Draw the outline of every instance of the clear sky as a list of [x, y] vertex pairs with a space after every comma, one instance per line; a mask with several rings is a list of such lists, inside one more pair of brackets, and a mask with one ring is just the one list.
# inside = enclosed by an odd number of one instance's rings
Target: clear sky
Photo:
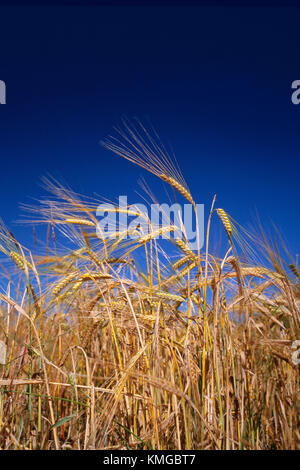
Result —
[[300, 78], [299, 46], [300, 42], [300, 7], [207, 7], [186, 5], [132, 6], [0, 6], [0, 80], [5, 81], [7, 89], [7, 105], [0, 105], [0, 157], [1, 161], [0, 216], [17, 234], [21, 243], [28, 235], [28, 229], [14, 228], [14, 221], [22, 216], [18, 203], [27, 203], [46, 194], [40, 185], [41, 176], [50, 174], [82, 193], [89, 195], [97, 194], [113, 199], [126, 194], [130, 202], [139, 202], [137, 180], [144, 175], [160, 200], [164, 200], [164, 185], [141, 169], [102, 148], [99, 143], [120, 120], [122, 115], [149, 118], [164, 142], [171, 146], [195, 199], [209, 210], [213, 194], [217, 193], [217, 206], [222, 207], [244, 226], [254, 221], [256, 211], [267, 228], [274, 223], [282, 234], [293, 254], [298, 253], [299, 226], [300, 106], [291, 102], [291, 83]]

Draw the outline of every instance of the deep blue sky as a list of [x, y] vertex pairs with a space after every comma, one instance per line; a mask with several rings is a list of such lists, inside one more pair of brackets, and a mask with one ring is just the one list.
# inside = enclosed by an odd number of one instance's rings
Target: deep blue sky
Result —
[[[300, 9], [294, 8], [170, 6], [58, 7], [0, 7], [0, 79], [7, 83], [7, 105], [0, 105], [0, 156], [1, 162], [0, 213], [6, 224], [13, 228], [13, 223], [21, 214], [18, 204], [46, 195], [38, 183], [44, 174], [51, 174], [80, 192], [90, 195], [97, 193], [111, 199], [127, 193], [130, 202], [140, 201], [135, 192], [138, 178], [143, 175], [163, 202], [164, 186], [151, 175], [100, 147], [99, 141], [109, 133], [122, 115], [149, 117], [163, 140], [173, 148], [184, 175], [197, 202], [205, 204], [208, 212], [213, 195], [217, 193], [217, 206], [224, 208], [244, 226], [258, 213], [267, 227], [273, 222], [284, 236], [292, 252], [297, 254], [299, 234], [300, 105], [296, 106], [291, 103], [291, 82], [300, 78], [299, 46], [300, 42]], [[15, 230], [21, 242], [29, 235], [18, 226]]]

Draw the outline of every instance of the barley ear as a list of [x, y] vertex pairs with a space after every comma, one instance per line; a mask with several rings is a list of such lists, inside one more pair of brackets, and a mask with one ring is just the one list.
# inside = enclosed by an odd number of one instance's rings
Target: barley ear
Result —
[[181, 184], [173, 178], [166, 175], [162, 173], [160, 176], [161, 179], [169, 184], [173, 187], [186, 199], [194, 206], [195, 206], [195, 203], [189, 191]]
[[230, 222], [228, 216], [224, 210], [220, 208], [219, 208], [217, 209], [216, 210], [218, 215], [221, 220], [224, 227], [229, 238], [231, 238], [232, 234], [232, 227]]

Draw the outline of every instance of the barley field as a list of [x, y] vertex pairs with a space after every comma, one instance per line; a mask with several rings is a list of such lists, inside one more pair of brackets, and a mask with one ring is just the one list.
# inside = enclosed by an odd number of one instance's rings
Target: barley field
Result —
[[[77, 194], [52, 180], [47, 181], [50, 197], [27, 209], [31, 224], [47, 227], [44, 241], [36, 240], [35, 248], [29, 251], [3, 223], [0, 232], [1, 269], [0, 310], [0, 449], [104, 449], [163, 450], [167, 449], [222, 450], [300, 449], [299, 412], [299, 363], [295, 343], [300, 337], [299, 322], [300, 291], [298, 266], [278, 245], [265, 237], [249, 233], [230, 217], [230, 208], [219, 208], [212, 200], [203, 246], [194, 251], [184, 237], [176, 238], [177, 229], [174, 225], [153, 226], [147, 215], [133, 205], [114, 211], [143, 218], [149, 229], [146, 234], [138, 225], [133, 230], [135, 238], [128, 238], [130, 229], [121, 226], [107, 238], [97, 230], [97, 201]], [[155, 174], [168, 189], [174, 200], [189, 203], [196, 212], [196, 202], [175, 163], [154, 140], [132, 132], [127, 126], [116, 138], [110, 138], [103, 143], [108, 149]], [[223, 232], [221, 254], [211, 243], [212, 230]], [[161, 240], [160, 235], [171, 233], [173, 238]]]

